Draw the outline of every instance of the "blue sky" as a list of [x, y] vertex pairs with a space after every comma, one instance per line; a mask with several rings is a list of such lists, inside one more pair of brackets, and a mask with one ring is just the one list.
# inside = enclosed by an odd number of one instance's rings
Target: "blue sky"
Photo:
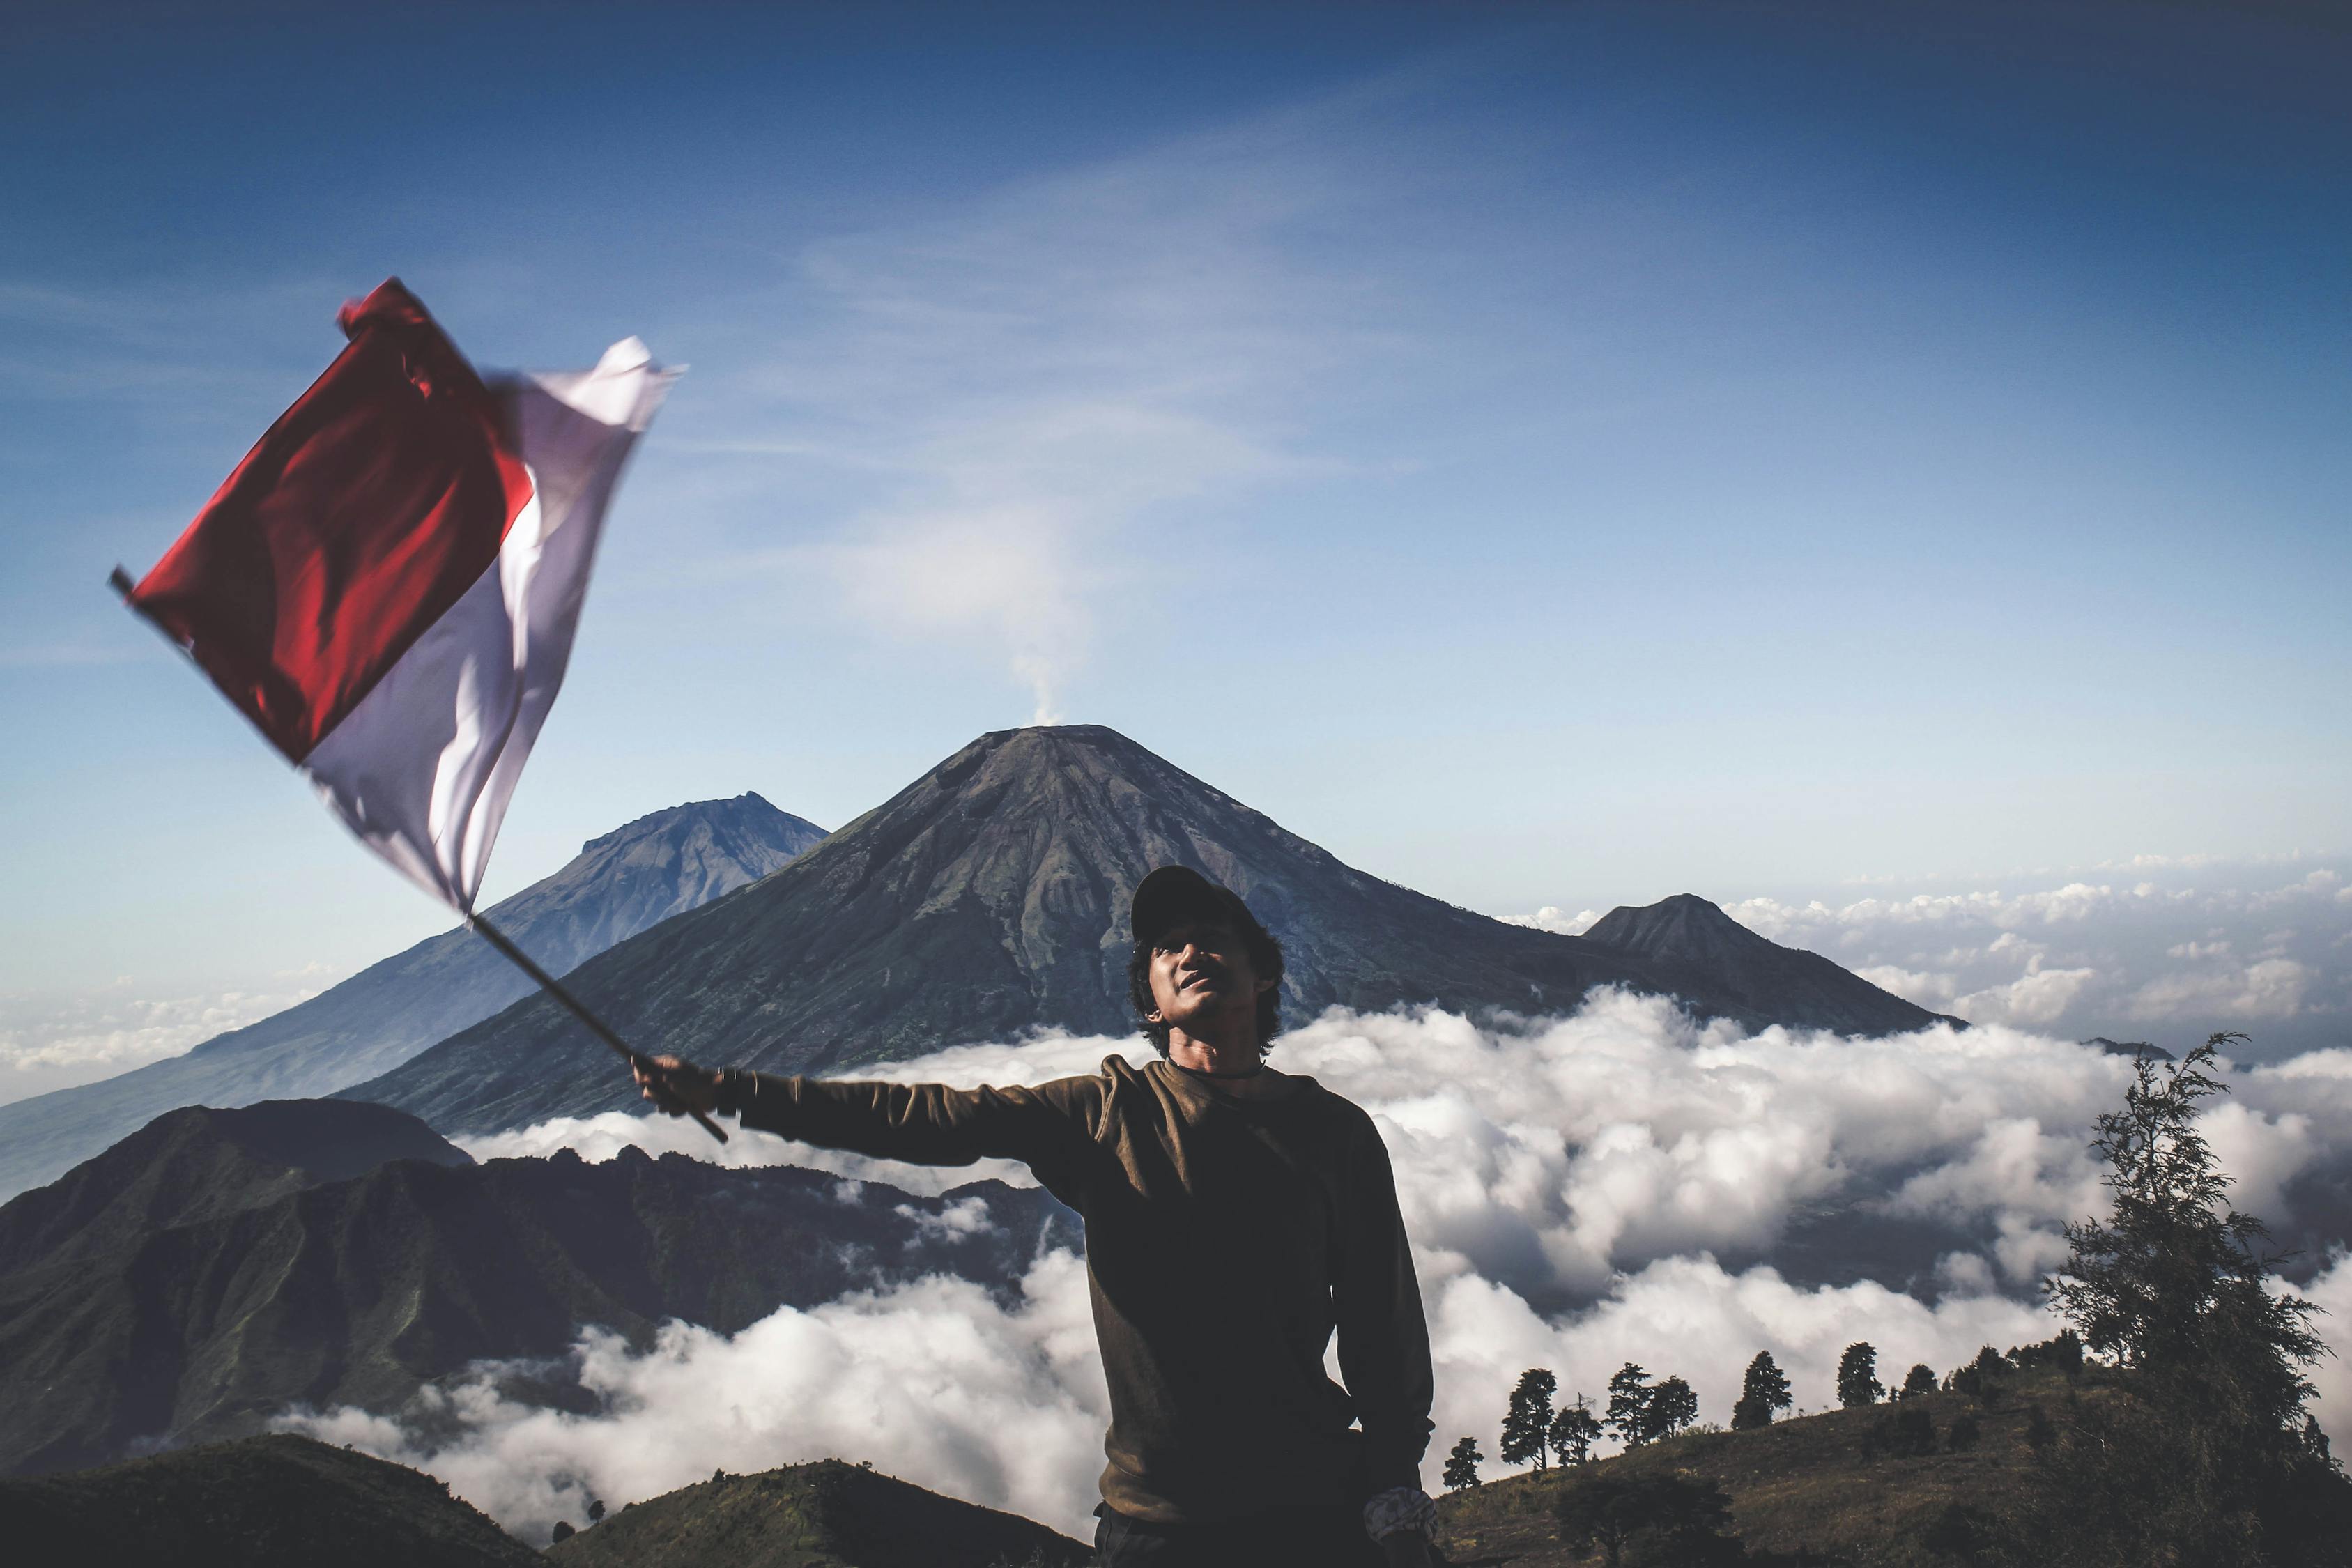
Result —
[[546, 874], [592, 835], [656, 806], [748, 790], [835, 826], [977, 733], [1045, 715], [1114, 725], [1359, 865], [1479, 910], [1601, 907], [1693, 889], [1728, 902], [1885, 878], [1928, 885], [2143, 857], [2340, 851], [2352, 782], [2347, 506], [2352, 134], [2339, 103], [2352, 36], [2315, 9], [1904, 6], [424, 7], [402, 20], [290, 7], [12, 9], [0, 155], [0, 670], [3, 995], [285, 987], [340, 974], [445, 925], [443, 913], [354, 847], [247, 727], [100, 588], [116, 561], [142, 572], [336, 346], [334, 307], [397, 273], [484, 364], [578, 365], [628, 331], [690, 366], [623, 490], [568, 686], [508, 818], [491, 893]]

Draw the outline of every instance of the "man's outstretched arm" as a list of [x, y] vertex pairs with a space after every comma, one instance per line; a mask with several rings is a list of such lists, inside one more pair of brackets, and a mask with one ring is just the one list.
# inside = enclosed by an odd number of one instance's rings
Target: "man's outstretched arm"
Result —
[[694, 1110], [737, 1115], [743, 1126], [822, 1146], [915, 1163], [957, 1166], [992, 1156], [1056, 1167], [1090, 1138], [1100, 1093], [1097, 1079], [1077, 1077], [1031, 1088], [960, 1089], [941, 1085], [828, 1080], [777, 1077], [738, 1068], [709, 1070], [674, 1058], [658, 1058], [635, 1071], [644, 1097], [672, 1115]]

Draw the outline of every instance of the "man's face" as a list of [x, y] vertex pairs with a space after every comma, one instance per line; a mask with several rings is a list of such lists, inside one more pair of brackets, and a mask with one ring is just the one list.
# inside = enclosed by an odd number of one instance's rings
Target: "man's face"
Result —
[[1243, 935], [1223, 917], [1204, 915], [1175, 921], [1155, 942], [1150, 963], [1150, 987], [1158, 1019], [1194, 1038], [1229, 1038], [1238, 1027], [1245, 1037], [1255, 1037], [1257, 995], [1275, 983], [1255, 976]]

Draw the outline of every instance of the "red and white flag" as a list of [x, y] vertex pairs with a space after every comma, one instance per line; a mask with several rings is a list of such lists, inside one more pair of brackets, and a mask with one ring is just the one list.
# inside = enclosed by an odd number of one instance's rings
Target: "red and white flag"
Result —
[[133, 607], [167, 632], [301, 772], [353, 833], [406, 876], [469, 917], [509, 796], [562, 682], [607, 507], [630, 449], [675, 380], [634, 337], [615, 344], [590, 372], [479, 377], [414, 297], [394, 279], [341, 312], [349, 344], [311, 388], [273, 425], [163, 560], [126, 595]]

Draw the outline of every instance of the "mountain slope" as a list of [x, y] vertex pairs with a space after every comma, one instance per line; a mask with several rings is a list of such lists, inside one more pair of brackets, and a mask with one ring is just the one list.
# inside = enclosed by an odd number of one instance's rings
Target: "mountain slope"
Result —
[[[1373, 1010], [1425, 1001], [1460, 1009], [1564, 1010], [1603, 983], [1682, 995], [1698, 1009], [1755, 1025], [1785, 1021], [1870, 1034], [1924, 1026], [1929, 1014], [1814, 957], [1763, 944], [1797, 963], [1804, 982], [1785, 997], [1608, 944], [1499, 922], [1366, 875], [1107, 728], [1079, 726], [999, 731], [982, 738], [758, 887], [626, 942], [581, 967], [572, 984], [623, 1031], [647, 1047], [786, 1072], [852, 1068], [1046, 1026], [1125, 1036], [1136, 1027], [1126, 999], [1126, 901], [1139, 878], [1158, 864], [1190, 863], [1241, 892], [1286, 945], [1285, 1017], [1295, 1025], [1335, 1004]], [[535, 997], [457, 1035], [382, 1078], [341, 1092], [409, 1109], [445, 1131], [485, 1131], [636, 1106], [629, 1083], [555, 1006]]]
[[[205, 1042], [186, 1054], [104, 1080], [0, 1106], [0, 1198], [47, 1181], [168, 1110], [193, 1103], [236, 1107], [264, 1099], [313, 1097], [380, 1074], [460, 1028], [499, 1012], [531, 988], [528, 979], [462, 928], [435, 937], [270, 1018]], [[547, 970], [561, 974], [618, 942], [776, 870], [823, 837], [822, 830], [749, 793], [731, 800], [696, 803], [653, 814], [589, 843], [567, 867], [487, 912]]]
[[[1836, 1020], [1852, 1013], [1858, 977], [1820, 954], [1781, 946], [1743, 926], [1713, 903], [1694, 895], [1681, 893], [1645, 907], [1618, 907], [1583, 933], [1586, 942], [1643, 960], [1664, 976], [1680, 994], [1708, 994], [1730, 1016], [1744, 1013], [1790, 1024], [1838, 1027]], [[1921, 1023], [1937, 1019], [1965, 1027], [1964, 1021], [1923, 1014]]]
[[168, 1113], [51, 1184], [21, 1194], [0, 1208], [0, 1277], [59, 1258], [103, 1258], [151, 1231], [185, 1225], [262, 1205], [313, 1185], [356, 1177], [393, 1159], [416, 1159], [448, 1166], [470, 1165], [472, 1159], [411, 1116], [367, 1102], [272, 1101], [238, 1109], [187, 1107]]
[[415, 1470], [297, 1436], [280, 1435], [199, 1447], [60, 1477], [0, 1480], [0, 1540], [7, 1543], [10, 1562], [30, 1568], [117, 1564], [152, 1568], [532, 1568], [539, 1556], [433, 1479]]
[[1026, 1519], [950, 1499], [859, 1466], [828, 1460], [700, 1483], [634, 1505], [548, 1549], [544, 1561], [573, 1568], [1082, 1568], [1091, 1550]]
[[[793, 1168], [728, 1170], [672, 1154], [656, 1162], [635, 1149], [593, 1166], [571, 1154], [473, 1164], [408, 1157], [336, 1182], [254, 1157], [223, 1123], [251, 1113], [189, 1110], [166, 1119], [170, 1136], [140, 1139], [0, 1210], [0, 1234], [50, 1235], [76, 1194], [111, 1190], [119, 1199], [79, 1236], [0, 1275], [0, 1469], [38, 1471], [103, 1462], [145, 1445], [241, 1436], [290, 1404], [395, 1409], [422, 1385], [482, 1359], [562, 1358], [583, 1325], [603, 1325], [642, 1345], [669, 1318], [733, 1333], [784, 1304], [812, 1306], [848, 1292], [942, 1271], [1003, 1289], [1022, 1276], [1044, 1242], [1077, 1246], [1076, 1220], [1041, 1191], [981, 1182], [932, 1199]], [[199, 1172], [213, 1184], [199, 1202], [171, 1206], [142, 1226], [125, 1202]], [[270, 1109], [310, 1123], [301, 1140], [347, 1128], [358, 1106], [313, 1101]], [[985, 1224], [940, 1225], [948, 1205], [978, 1201]], [[405, 1124], [411, 1142], [433, 1140], [420, 1122], [378, 1107], [369, 1110]]]

